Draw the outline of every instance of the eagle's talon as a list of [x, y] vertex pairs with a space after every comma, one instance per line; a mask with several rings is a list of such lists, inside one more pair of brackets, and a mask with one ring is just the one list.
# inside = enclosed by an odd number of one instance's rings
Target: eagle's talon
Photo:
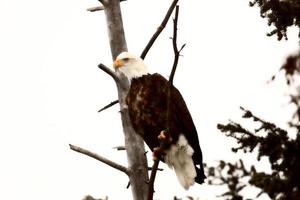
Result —
[[157, 156], [154, 156], [153, 154], [152, 159], [153, 161], [157, 161], [158, 160]]
[[158, 134], [158, 139], [161, 140], [166, 140], [167, 137], [166, 136], [165, 131], [161, 131], [159, 135]]
[[172, 139], [168, 132], [167, 132], [163, 130], [163, 132], [162, 130], [158, 136], [158, 140], [160, 141], [164, 141], [170, 144], [171, 144], [172, 140]]

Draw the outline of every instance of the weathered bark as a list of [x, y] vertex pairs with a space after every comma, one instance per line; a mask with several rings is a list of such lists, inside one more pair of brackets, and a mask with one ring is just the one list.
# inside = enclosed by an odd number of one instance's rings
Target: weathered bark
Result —
[[[125, 146], [127, 154], [130, 184], [134, 200], [146, 200], [148, 192], [148, 186], [147, 182], [149, 181], [147, 160], [145, 155], [145, 151], [143, 139], [135, 133], [134, 129], [132, 128], [127, 107], [125, 100], [129, 87], [129, 82], [124, 76], [117, 74], [120, 80], [116, 82], [118, 91], [118, 97], [120, 106], [121, 114], [122, 125], [125, 138]], [[106, 16], [109, 39], [113, 61], [118, 54], [124, 51], [127, 51], [127, 47], [125, 37], [123, 26], [119, 0], [111, 0], [103, 2], [105, 9], [104, 9]]]
[[122, 17], [120, 7], [120, 2], [116, 0], [111, 0], [104, 2], [104, 5], [105, 9], [104, 9], [106, 17], [108, 31], [109, 39], [111, 50], [113, 61], [122, 51], [127, 51], [127, 47], [123, 26]]

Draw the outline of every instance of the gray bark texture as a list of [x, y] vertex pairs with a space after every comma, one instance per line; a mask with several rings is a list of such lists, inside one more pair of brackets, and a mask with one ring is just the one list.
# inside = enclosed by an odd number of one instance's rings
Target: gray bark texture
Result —
[[[148, 192], [148, 184], [147, 184], [149, 180], [147, 160], [145, 154], [145, 149], [143, 139], [139, 135], [135, 133], [130, 121], [128, 110], [125, 100], [127, 93], [129, 89], [129, 83], [127, 79], [123, 76], [116, 73], [120, 81], [116, 81], [121, 114], [122, 125], [125, 138], [125, 146], [127, 154], [129, 175], [131, 190], [132, 190], [133, 200], [146, 200]], [[108, 33], [112, 56], [113, 60], [117, 57], [118, 54], [124, 51], [127, 51], [127, 47], [124, 32], [119, 0], [110, 0], [108, 1], [103, 1], [107, 24]]]

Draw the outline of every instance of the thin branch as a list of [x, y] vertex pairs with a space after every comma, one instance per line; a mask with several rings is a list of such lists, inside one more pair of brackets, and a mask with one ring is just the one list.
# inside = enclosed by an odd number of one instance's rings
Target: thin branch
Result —
[[[167, 134], [169, 134], [168, 131], [170, 130], [170, 126], [171, 106], [170, 107], [171, 101], [170, 102], [171, 97], [171, 93], [173, 84], [173, 81], [177, 66], [179, 58], [180, 52], [184, 47], [185, 46], [181, 47], [180, 51], [178, 51], [177, 44], [177, 27], [179, 10], [179, 6], [178, 5], [176, 6], [173, 30], [173, 40], [172, 38], [173, 44], [173, 48], [175, 56], [174, 57], [174, 61], [173, 65], [169, 79], [167, 99], [168, 99], [167, 104], [167, 125], [166, 123], [167, 130]], [[153, 198], [154, 188], [154, 184], [156, 173], [157, 172], [160, 159], [159, 158], [155, 160], [153, 164], [149, 182], [149, 187], [148, 200], [152, 200]], [[160, 148], [164, 150], [166, 143], [162, 140], [161, 142], [160, 140]]]
[[126, 147], [124, 146], [117, 146], [112, 148], [115, 149], [119, 151], [126, 150]]
[[177, 28], [178, 18], [179, 10], [179, 6], [176, 6], [175, 15], [173, 26], [173, 36], [172, 40], [174, 55], [174, 60], [173, 65], [169, 79], [170, 86], [170, 88], [173, 83], [173, 81], [175, 73], [177, 67], [180, 54], [180, 51], [183, 49], [185, 45], [184, 44], [178, 52], [177, 41]]
[[[159, 168], [156, 169], [159, 171], [163, 171], [165, 169]], [[153, 167], [148, 167], [149, 172], [151, 170], [153, 170]]]
[[152, 168], [150, 177], [149, 182], [149, 187], [147, 200], [153, 200], [154, 187], [154, 183], [158, 167], [159, 163], [159, 158], [157, 158], [154, 162]]
[[130, 181], [129, 181], [126, 187], [127, 190], [129, 188], [131, 184]]
[[109, 108], [118, 103], [119, 103], [119, 100], [116, 100], [114, 101], [100, 109], [98, 112], [101, 112]]
[[154, 43], [157, 38], [165, 27], [175, 7], [178, 1], [179, 0], [174, 0], [168, 10], [160, 26], [159, 26], [154, 34], [149, 41], [145, 48], [140, 56], [143, 60], [145, 58], [148, 52]]
[[114, 79], [116, 83], [119, 83], [119, 79], [115, 73], [110, 69], [106, 66], [104, 64], [100, 63], [98, 66], [99, 68], [109, 75]]
[[111, 167], [112, 167], [123, 172], [129, 176], [130, 173], [128, 169], [125, 167], [112, 161], [97, 154], [90, 151], [74, 145], [70, 144], [69, 145], [71, 150], [78, 152], [93, 158], [110, 166]]
[[101, 6], [92, 7], [87, 9], [87, 11], [93, 12], [98, 11], [104, 10], [104, 6], [100, 5]]

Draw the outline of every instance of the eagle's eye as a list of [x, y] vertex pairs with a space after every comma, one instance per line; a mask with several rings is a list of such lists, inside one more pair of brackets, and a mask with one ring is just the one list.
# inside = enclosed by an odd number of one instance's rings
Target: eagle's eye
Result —
[[129, 61], [129, 58], [124, 58], [122, 59], [126, 62]]

